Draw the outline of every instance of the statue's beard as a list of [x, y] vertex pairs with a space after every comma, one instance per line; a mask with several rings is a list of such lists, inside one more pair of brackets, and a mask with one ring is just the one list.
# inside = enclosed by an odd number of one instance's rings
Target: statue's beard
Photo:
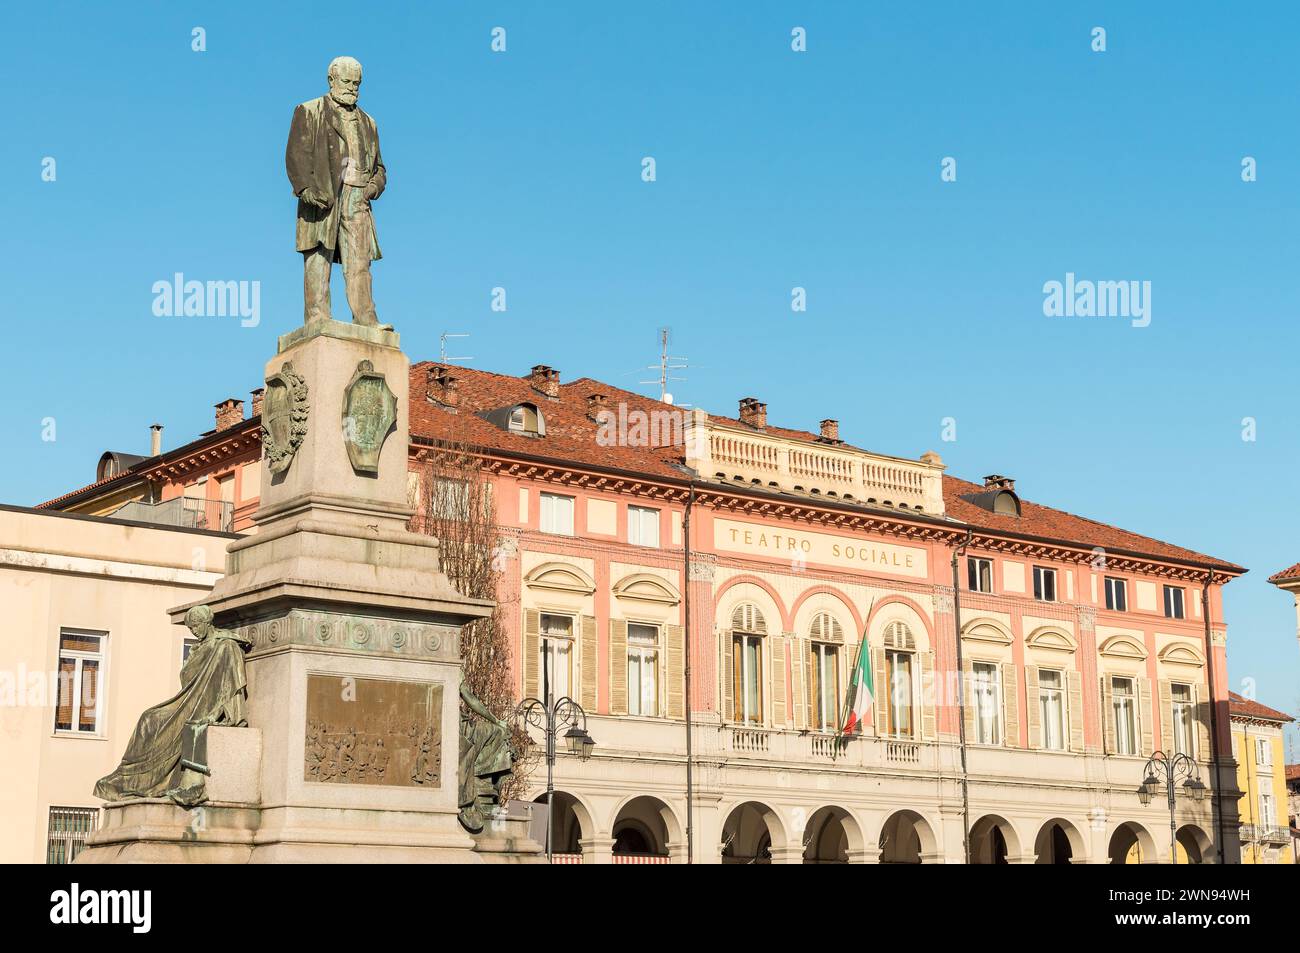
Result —
[[353, 107], [357, 103], [357, 94], [346, 91], [331, 91], [331, 97], [337, 104], [348, 107]]

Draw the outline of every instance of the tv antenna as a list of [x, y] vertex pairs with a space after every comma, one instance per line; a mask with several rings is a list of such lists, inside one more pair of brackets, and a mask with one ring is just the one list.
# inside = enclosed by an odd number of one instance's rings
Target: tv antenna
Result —
[[660, 400], [665, 403], [674, 404], [673, 396], [668, 390], [668, 383], [685, 381], [684, 377], [672, 376], [671, 372], [677, 370], [684, 370], [688, 368], [688, 358], [679, 356], [673, 356], [668, 353], [668, 346], [670, 331], [669, 327], [659, 328], [660, 346], [661, 352], [659, 362], [654, 365], [648, 365], [647, 369], [658, 371], [659, 375], [657, 379], [641, 381], [642, 384], [658, 384], [660, 389]]
[[443, 365], [452, 362], [466, 362], [471, 361], [475, 358], [469, 356], [461, 357], [449, 357], [447, 353], [447, 343], [449, 338], [467, 338], [471, 335], [468, 333], [444, 332], [440, 335], [440, 361]]

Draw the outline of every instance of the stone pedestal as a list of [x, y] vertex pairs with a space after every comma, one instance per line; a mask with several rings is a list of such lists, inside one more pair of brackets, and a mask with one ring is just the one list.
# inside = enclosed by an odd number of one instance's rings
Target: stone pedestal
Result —
[[[249, 728], [217, 732], [258, 737], [259, 754], [247, 752], [233, 765], [213, 748], [206, 828], [193, 831], [191, 813], [159, 801], [112, 804], [94, 844], [98, 859], [205, 859], [250, 862], [479, 862], [532, 852], [514, 830], [494, 830], [477, 843], [457, 822], [461, 626], [491, 613], [492, 603], [458, 595], [440, 570], [438, 542], [408, 531], [408, 362], [393, 333], [330, 321], [302, 328], [279, 339], [279, 352], [266, 366], [261, 496], [255, 532], [230, 544], [225, 575], [203, 602], [213, 608], [216, 626], [235, 630], [252, 644], [246, 658]], [[256, 780], [231, 802], [216, 797], [254, 763]], [[179, 623], [189, 605], [170, 610]]]

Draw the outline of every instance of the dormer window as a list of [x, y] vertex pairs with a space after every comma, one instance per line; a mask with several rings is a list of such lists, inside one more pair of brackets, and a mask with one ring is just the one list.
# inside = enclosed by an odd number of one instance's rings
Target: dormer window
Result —
[[513, 432], [536, 434], [538, 430], [538, 413], [536, 407], [529, 405], [521, 405], [514, 408], [511, 414], [509, 422], [509, 429]]

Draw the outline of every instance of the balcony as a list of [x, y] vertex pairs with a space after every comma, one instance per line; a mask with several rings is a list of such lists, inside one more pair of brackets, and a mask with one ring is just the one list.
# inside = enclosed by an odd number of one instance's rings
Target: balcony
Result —
[[942, 484], [943, 465], [935, 458], [928, 462], [885, 456], [842, 446], [787, 439], [757, 431], [741, 430], [710, 423], [706, 413], [696, 410], [688, 422], [685, 441], [687, 465], [705, 475], [785, 491], [798, 490], [830, 497], [939, 514], [943, 513]]
[[122, 506], [111, 514], [113, 518], [156, 525], [230, 532], [233, 518], [233, 502], [178, 497], [161, 503], [149, 503], [141, 501], [132, 501]]
[[875, 768], [933, 771], [937, 768], [937, 745], [929, 742], [855, 735], [844, 741], [833, 733], [780, 730], [734, 725], [729, 725], [722, 728], [724, 751], [738, 758], [785, 763], [821, 763], [834, 762], [840, 767]]

